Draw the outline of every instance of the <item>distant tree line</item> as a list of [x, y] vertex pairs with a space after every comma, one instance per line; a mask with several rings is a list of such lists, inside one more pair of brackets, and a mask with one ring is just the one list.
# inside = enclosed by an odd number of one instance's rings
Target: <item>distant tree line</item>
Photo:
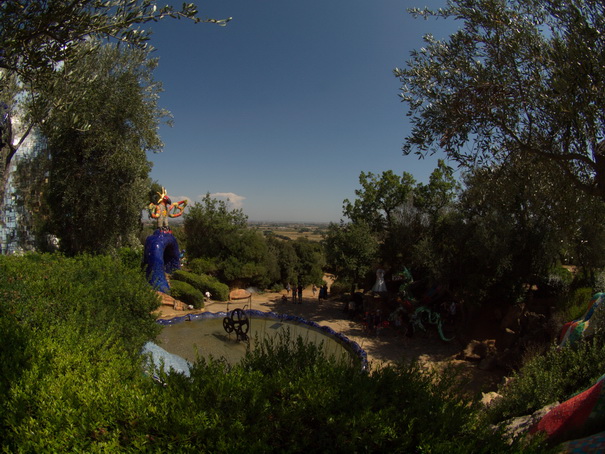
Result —
[[324, 257], [320, 243], [303, 238], [293, 240], [278, 238], [272, 235], [266, 236], [254, 229], [248, 227], [247, 217], [241, 209], [230, 210], [226, 201], [213, 199], [208, 193], [201, 202], [197, 202], [191, 207], [186, 215], [183, 227], [187, 259], [191, 268], [200, 273], [214, 275], [222, 281], [233, 285], [246, 286], [256, 286], [262, 289], [275, 287], [282, 288], [288, 284], [317, 285], [322, 284]]
[[410, 11], [417, 18], [455, 21], [456, 31], [443, 39], [425, 33], [423, 48], [413, 51], [404, 68], [395, 68], [394, 75], [402, 82], [400, 95], [413, 128], [404, 140], [403, 153], [423, 157], [440, 151], [461, 168], [460, 189], [454, 183], [452, 172], [441, 162], [428, 184], [417, 184], [410, 174], [396, 175], [390, 171], [375, 175], [362, 172], [355, 202], [344, 201], [344, 213], [349, 222], [331, 226], [326, 243], [329, 268], [341, 279], [366, 288], [373, 277], [372, 270], [380, 265], [395, 273], [406, 267], [429, 285], [442, 284], [461, 300], [474, 304], [496, 297], [515, 303], [532, 284], [544, 289], [554, 286], [557, 264], [576, 264], [585, 285], [602, 290], [597, 278], [603, 266], [603, 203], [605, 199], [605, 67], [602, 63], [605, 50], [605, 7], [602, 1], [453, 0], [437, 10], [415, 8]]
[[[486, 168], [480, 168], [464, 173], [460, 185], [454, 177], [453, 171], [441, 160], [426, 184], [416, 183], [410, 174], [396, 175], [390, 170], [378, 175], [362, 172], [360, 176], [361, 189], [356, 191], [357, 199], [344, 202], [343, 212], [349, 221], [331, 225], [324, 241], [328, 270], [349, 287], [369, 290], [375, 279], [375, 270], [380, 267], [386, 269], [389, 280], [407, 268], [416, 280], [428, 287], [439, 285], [447, 288], [456, 299], [476, 305], [495, 299], [506, 302], [517, 302], [532, 285], [547, 291], [558, 267], [567, 264], [579, 267], [584, 285], [599, 287], [595, 280], [605, 265], [605, 207], [601, 200], [568, 185], [559, 168], [530, 157], [520, 158]], [[390, 290], [397, 292], [398, 283], [392, 281]]]

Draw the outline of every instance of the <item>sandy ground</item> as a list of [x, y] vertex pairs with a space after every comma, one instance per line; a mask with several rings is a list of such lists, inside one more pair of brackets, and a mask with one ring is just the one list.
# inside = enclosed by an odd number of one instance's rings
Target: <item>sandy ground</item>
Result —
[[162, 305], [158, 311], [158, 318], [171, 318], [197, 312], [224, 312], [238, 308], [280, 313], [299, 316], [323, 326], [327, 326], [356, 342], [366, 351], [370, 366], [374, 368], [404, 360], [417, 360], [424, 366], [441, 368], [450, 365], [456, 368], [463, 378], [464, 386], [470, 397], [481, 398], [481, 392], [495, 391], [502, 378], [500, 373], [480, 370], [475, 363], [455, 359], [456, 355], [463, 349], [463, 345], [456, 339], [450, 342], [442, 342], [435, 332], [433, 336], [423, 337], [406, 337], [389, 328], [382, 330], [379, 336], [366, 331], [362, 324], [349, 318], [343, 310], [343, 303], [331, 298], [320, 303], [310, 287], [303, 291], [303, 304], [294, 304], [290, 297], [287, 303], [282, 302], [282, 293], [253, 293], [250, 301], [246, 299], [227, 302], [207, 301], [204, 309], [191, 311], [175, 310], [172, 299], [164, 295]]

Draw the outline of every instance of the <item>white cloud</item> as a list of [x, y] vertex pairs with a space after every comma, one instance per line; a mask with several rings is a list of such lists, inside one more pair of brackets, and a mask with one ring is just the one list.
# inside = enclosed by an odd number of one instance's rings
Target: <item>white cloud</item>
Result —
[[243, 202], [246, 198], [246, 197], [238, 195], [234, 193], [213, 193], [209, 195], [213, 198], [221, 200], [226, 200], [230, 205], [231, 209], [243, 209]]

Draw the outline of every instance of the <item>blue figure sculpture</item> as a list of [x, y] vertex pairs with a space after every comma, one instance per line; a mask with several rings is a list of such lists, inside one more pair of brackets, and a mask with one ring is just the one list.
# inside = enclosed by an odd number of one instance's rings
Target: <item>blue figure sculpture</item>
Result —
[[155, 289], [167, 294], [170, 288], [165, 276], [166, 273], [171, 273], [180, 268], [180, 254], [177, 239], [170, 233], [164, 232], [157, 228], [153, 234], [147, 237], [145, 245], [144, 258], [144, 264], [146, 267], [146, 275], [148, 280]]
[[168, 218], [174, 218], [182, 215], [187, 204], [186, 200], [174, 203], [172, 203], [164, 187], [162, 187], [162, 193], [158, 192], [159, 198], [157, 203], [149, 203], [149, 213], [152, 218], [157, 219], [157, 230], [146, 239], [144, 255], [144, 264], [146, 268], [146, 275], [148, 280], [155, 289], [167, 294], [170, 289], [164, 273], [170, 273], [180, 268], [181, 257], [177, 241], [168, 227]]

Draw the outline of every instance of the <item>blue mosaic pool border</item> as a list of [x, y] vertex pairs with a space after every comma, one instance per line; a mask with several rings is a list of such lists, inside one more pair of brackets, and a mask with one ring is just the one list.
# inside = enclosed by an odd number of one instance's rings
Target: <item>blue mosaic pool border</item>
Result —
[[[368, 364], [366, 352], [360, 347], [358, 343], [350, 339], [344, 335], [335, 331], [331, 328], [327, 326], [323, 326], [298, 316], [283, 314], [272, 312], [267, 312], [251, 309], [244, 310], [247, 316], [252, 316], [262, 318], [268, 318], [277, 321], [283, 321], [299, 323], [319, 330], [332, 337], [348, 349], [360, 359], [363, 371], [367, 369]], [[196, 314], [189, 314], [168, 319], [162, 319], [156, 320], [158, 324], [165, 326], [188, 321], [222, 318], [228, 316], [228, 312], [220, 311], [222, 312], [204, 312]]]

